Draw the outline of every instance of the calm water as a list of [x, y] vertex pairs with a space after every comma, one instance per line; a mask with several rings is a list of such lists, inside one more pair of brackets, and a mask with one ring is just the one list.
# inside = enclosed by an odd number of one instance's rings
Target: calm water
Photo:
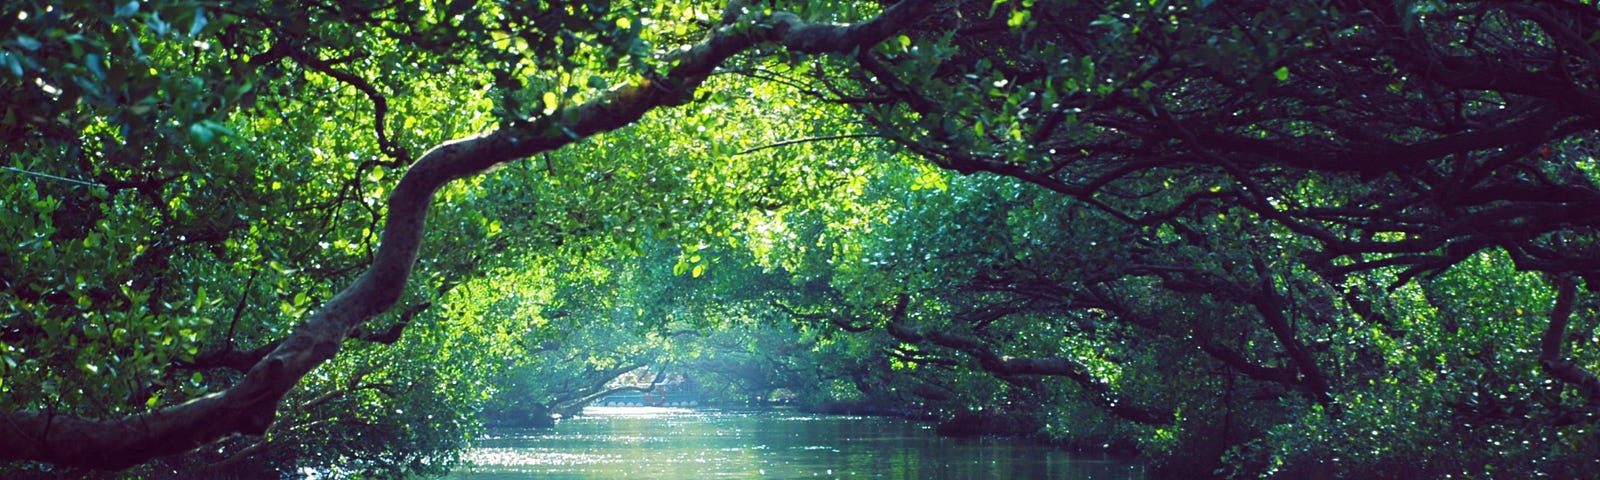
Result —
[[554, 429], [498, 430], [466, 455], [472, 464], [447, 478], [472, 480], [526, 478], [553, 479], [649, 478], [654, 479], [763, 478], [1008, 479], [1143, 480], [1143, 467], [1129, 462], [1077, 455], [1062, 450], [1003, 439], [954, 439], [937, 437], [930, 426], [889, 418], [808, 415], [790, 412], [752, 412], [643, 407], [590, 408], [585, 416], [562, 421]]

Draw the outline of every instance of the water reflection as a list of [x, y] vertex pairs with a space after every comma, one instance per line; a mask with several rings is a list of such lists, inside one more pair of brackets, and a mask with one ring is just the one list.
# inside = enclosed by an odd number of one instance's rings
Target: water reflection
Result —
[[642, 478], [663, 479], [743, 478], [778, 478], [1003, 479], [1008, 478], [1142, 480], [1144, 470], [1138, 465], [1112, 459], [1080, 457], [1063, 451], [1005, 439], [953, 439], [937, 437], [929, 426], [888, 418], [805, 415], [790, 412], [697, 410], [653, 407], [590, 407], [584, 416], [562, 421], [554, 429], [498, 430], [466, 455], [472, 464], [448, 478], [481, 480], [519, 478], [584, 479]]

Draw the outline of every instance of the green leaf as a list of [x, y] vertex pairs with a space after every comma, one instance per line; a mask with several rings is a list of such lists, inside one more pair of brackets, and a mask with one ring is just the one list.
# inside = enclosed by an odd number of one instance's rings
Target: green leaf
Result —
[[191, 136], [201, 144], [208, 144], [213, 140], [214, 136], [212, 131], [204, 125], [200, 123], [196, 123], [191, 125], [189, 129]]
[[42, 46], [39, 41], [30, 36], [24, 35], [18, 35], [14, 41], [20, 46], [29, 51], [36, 51]]
[[551, 91], [547, 91], [542, 96], [542, 100], [544, 107], [543, 114], [548, 115], [553, 114], [559, 107], [559, 98], [557, 94]]
[[153, 32], [161, 36], [165, 36], [170, 30], [171, 24], [161, 19], [159, 13], [155, 13], [146, 18], [146, 25]]
[[[14, 76], [21, 77], [24, 72], [21, 64], [17, 57], [5, 51], [0, 51], [0, 64], [3, 64]], [[8, 124], [15, 122], [14, 115], [14, 111], [8, 111], [8, 118], [4, 121]]]
[[997, 11], [999, 6], [1005, 3], [1008, 0], [995, 0], [991, 6], [991, 9], [988, 15], [993, 16]]
[[193, 21], [189, 33], [190, 36], [196, 36], [203, 32], [205, 27], [208, 23], [205, 13], [203, 8], [196, 8]]
[[1031, 17], [1031, 12], [1027, 10], [1019, 10], [1012, 11], [1007, 23], [1008, 27], [1015, 29], [1025, 26]]
[[114, 15], [118, 18], [125, 18], [133, 15], [139, 11], [141, 2], [138, 0], [131, 0], [125, 3], [120, 4], [115, 8]]

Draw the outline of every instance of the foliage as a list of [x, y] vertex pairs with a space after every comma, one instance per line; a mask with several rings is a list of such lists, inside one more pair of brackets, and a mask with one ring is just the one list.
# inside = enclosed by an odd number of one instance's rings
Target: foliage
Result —
[[[878, 402], [947, 419], [980, 413], [1023, 419], [1043, 438], [1076, 446], [1136, 448], [1174, 475], [1245, 478], [1574, 477], [1595, 467], [1600, 269], [1600, 166], [1595, 159], [1600, 106], [1600, 9], [1591, 2], [1235, 2], [1030, 0], [909, 2], [454, 2], [379, 5], [157, 2], [9, 2], [0, 23], [0, 225], [0, 409], [16, 426], [41, 417], [108, 421], [225, 402], [301, 352], [326, 353], [275, 395], [256, 396], [229, 416], [246, 426], [169, 449], [191, 453], [142, 464], [128, 475], [316, 470], [388, 478], [447, 471], [483, 419], [572, 407], [639, 366], [685, 373], [721, 400], [788, 398], [805, 403]], [[416, 233], [421, 245], [369, 313], [342, 318], [347, 295], [389, 268], [383, 249], [404, 244], [385, 229]], [[60, 474], [127, 461], [87, 459], [54, 465], [13, 464], [7, 472]], [[339, 332], [325, 348], [298, 341], [325, 325]], [[810, 38], [796, 31], [877, 20]], [[262, 407], [273, 424], [248, 425]], [[421, 198], [405, 188], [436, 181]]]

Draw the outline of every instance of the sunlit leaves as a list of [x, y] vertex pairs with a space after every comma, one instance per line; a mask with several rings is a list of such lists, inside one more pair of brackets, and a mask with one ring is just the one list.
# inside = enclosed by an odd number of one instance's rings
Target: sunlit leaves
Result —
[[[496, 388], [542, 394], [631, 363], [758, 366], [771, 375], [728, 390], [803, 382], [807, 398], [922, 397], [938, 408], [996, 408], [1041, 417], [1056, 438], [1127, 437], [1153, 454], [1203, 455], [1247, 475], [1293, 466], [1451, 459], [1455, 451], [1492, 459], [1585, 458], [1580, 432], [1536, 423], [1583, 405], [1574, 390], [1541, 376], [1534, 341], [1550, 311], [1552, 275], [1592, 257], [1593, 229], [1565, 205], [1589, 198], [1597, 174], [1585, 116], [1576, 112], [1500, 142], [1493, 130], [1508, 118], [1580, 110], [1587, 64], [1569, 61], [1553, 84], [1519, 82], [1517, 95], [1450, 84], [1479, 79], [1409, 63], [1499, 61], [1525, 47], [1537, 61], [1505, 78], [1546, 74], [1558, 40], [1491, 4], [1452, 16], [1426, 2], [1399, 9], [1400, 20], [1307, 4], [1009, 0], [961, 4], [854, 56], [804, 56], [764, 48], [727, 62], [682, 109], [650, 114], [641, 123], [441, 189], [421, 260], [399, 308], [363, 336], [404, 324], [397, 347], [354, 342], [291, 397], [267, 461], [382, 464], [383, 454], [401, 452], [420, 465], [448, 465], [473, 412]], [[720, 29], [721, 3], [607, 1], [273, 6], [160, 2], [20, 6], [0, 50], [8, 176], [0, 192], [4, 334], [0, 407], [105, 417], [173, 404], [232, 382], [237, 371], [188, 365], [209, 352], [238, 352], [276, 340], [370, 262], [387, 198], [408, 162], [436, 143], [547, 117], [673, 67], [665, 51]], [[795, 7], [805, 19], [848, 20], [879, 11], [881, 3], [750, 4], [728, 29], [751, 28], [771, 9]], [[1079, 379], [986, 375], [1011, 359], [1057, 359], [1080, 367]], [[1592, 293], [1584, 293], [1564, 355], [1592, 367]], [[1172, 423], [1146, 427], [1116, 423], [1122, 400], [1169, 408]], [[1427, 442], [1432, 431], [1498, 443], [1523, 427], [1542, 436], [1527, 448]], [[891, 337], [888, 325], [974, 338], [954, 346]], [[1556, 226], [1540, 231], [1523, 211], [1546, 212]], [[1558, 91], [1560, 109], [1521, 105]]]

